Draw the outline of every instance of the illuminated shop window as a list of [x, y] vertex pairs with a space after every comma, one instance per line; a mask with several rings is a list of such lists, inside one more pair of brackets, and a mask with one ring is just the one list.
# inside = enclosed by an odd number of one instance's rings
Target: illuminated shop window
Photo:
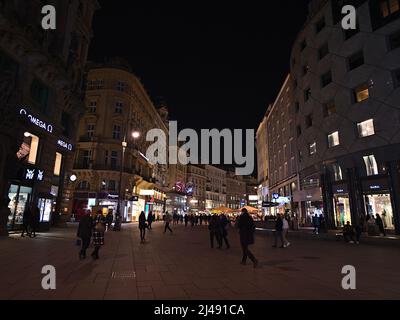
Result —
[[365, 137], [371, 136], [375, 134], [374, 123], [373, 119], [370, 119], [363, 122], [357, 124], [359, 135], [360, 138]]
[[28, 132], [27, 131], [24, 135], [24, 139], [17, 154], [17, 158], [21, 160], [24, 160], [30, 164], [35, 165], [37, 161], [38, 150], [39, 146], [39, 138], [36, 136]]
[[342, 181], [343, 179], [342, 171], [340, 165], [336, 163], [332, 165], [332, 167], [334, 175], [334, 180], [337, 181]]
[[61, 171], [62, 159], [63, 158], [62, 154], [57, 152], [56, 155], [54, 170], [54, 175], [56, 176], [60, 176]]
[[385, 18], [395, 13], [400, 11], [400, 1], [398, 0], [381, 0], [380, 3], [380, 7], [382, 16]]
[[378, 166], [374, 155], [370, 155], [368, 156], [364, 156], [363, 158], [365, 163], [367, 175], [370, 176], [377, 175], [379, 174], [378, 170]]
[[337, 131], [328, 135], [328, 142], [329, 148], [331, 148], [339, 145], [340, 143], [339, 136], [339, 132]]

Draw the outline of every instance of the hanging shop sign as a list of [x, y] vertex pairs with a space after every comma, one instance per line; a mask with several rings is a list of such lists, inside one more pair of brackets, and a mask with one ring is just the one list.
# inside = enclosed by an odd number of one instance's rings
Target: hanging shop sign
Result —
[[57, 141], [57, 145], [62, 148], [66, 150], [71, 151], [73, 150], [73, 145], [70, 143], [68, 143], [60, 139]]
[[388, 180], [385, 177], [384, 179], [380, 178], [382, 179], [364, 180], [362, 183], [363, 191], [366, 192], [374, 192], [385, 191], [389, 190]]
[[32, 124], [48, 132], [49, 133], [53, 133], [53, 126], [50, 124], [48, 124], [37, 117], [29, 113], [26, 109], [22, 108], [19, 113], [22, 116], [27, 118], [30, 122]]
[[279, 204], [275, 202], [273, 202], [263, 201], [262, 203], [262, 207], [264, 208], [275, 207], [279, 206]]
[[281, 196], [277, 193], [273, 193], [272, 196], [273, 199], [277, 199]]

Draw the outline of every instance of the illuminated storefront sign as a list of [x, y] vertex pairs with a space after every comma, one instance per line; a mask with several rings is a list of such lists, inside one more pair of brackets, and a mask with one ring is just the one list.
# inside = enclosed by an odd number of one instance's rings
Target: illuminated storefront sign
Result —
[[43, 170], [35, 169], [25, 169], [24, 174], [24, 179], [28, 181], [43, 181], [44, 179], [44, 172]]
[[20, 109], [19, 115], [26, 117], [32, 124], [48, 132], [49, 133], [53, 133], [53, 126], [50, 124], [45, 124], [47, 123], [43, 121], [31, 114], [25, 109]]
[[69, 150], [67, 151], [72, 151], [73, 149], [73, 145], [62, 140], [58, 140], [57, 143], [57, 145], [64, 149]]

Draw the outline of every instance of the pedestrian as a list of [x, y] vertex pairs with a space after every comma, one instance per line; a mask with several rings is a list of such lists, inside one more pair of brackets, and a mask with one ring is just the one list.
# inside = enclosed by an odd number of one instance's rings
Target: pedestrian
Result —
[[202, 226], [203, 222], [203, 216], [204, 215], [200, 214], [200, 219], [199, 217], [200, 221], [200, 225]]
[[113, 220], [113, 212], [111, 208], [110, 211], [109, 209], [106, 217], [107, 231], [111, 229]]
[[96, 215], [93, 222], [93, 233], [92, 231], [93, 239], [94, 250], [91, 255], [94, 260], [100, 259], [99, 258], [99, 252], [100, 248], [104, 245], [105, 241], [104, 242], [105, 225], [106, 221], [104, 216], [103, 215], [101, 210], [99, 210]]
[[246, 208], [244, 208], [240, 217], [239, 216], [238, 225], [240, 236], [240, 241], [243, 253], [241, 264], [245, 266], [248, 257], [253, 263], [255, 269], [258, 265], [258, 261], [251, 252], [248, 247], [254, 243], [254, 237], [255, 227], [254, 222], [252, 218], [249, 214]]
[[343, 236], [346, 243], [349, 243], [354, 244], [354, 229], [352, 225], [351, 225], [349, 221], [347, 221], [347, 222], [343, 229]]
[[184, 217], [185, 227], [187, 227], [189, 218], [187, 214], [186, 213]]
[[376, 214], [376, 217], [375, 222], [379, 229], [380, 234], [383, 234], [383, 236], [386, 236], [386, 233], [383, 222], [379, 214]]
[[356, 237], [356, 244], [358, 244], [360, 243], [360, 239], [363, 231], [364, 230], [365, 222], [364, 216], [360, 216], [359, 220], [354, 229], [355, 229]]
[[139, 225], [138, 225], [140, 232], [141, 243], [143, 243], [145, 242], [146, 226], [147, 228], [146, 220], [146, 216], [143, 210], [139, 216]]
[[282, 221], [283, 223], [282, 233], [282, 237], [284, 242], [284, 246], [285, 248], [290, 246], [292, 244], [287, 240], [287, 236], [289, 232], [289, 222], [286, 216], [284, 216]]
[[230, 222], [228, 218], [223, 214], [221, 217], [221, 225], [222, 235], [222, 239], [225, 243], [228, 250], [230, 247], [230, 245], [228, 239], [228, 233], [227, 228], [230, 224]]
[[190, 219], [192, 229], [193, 228], [195, 223], [195, 219], [193, 214], [191, 214]]
[[36, 237], [36, 232], [38, 231], [40, 224], [40, 210], [39, 208], [35, 206], [32, 211], [32, 216], [31, 225], [32, 231], [30, 235], [30, 237]]
[[172, 218], [168, 211], [166, 213], [165, 221], [165, 225], [164, 234], [166, 233], [167, 229], [169, 230], [171, 234], [173, 233], [172, 229], [170, 227], [170, 223], [172, 219]]
[[90, 211], [87, 211], [81, 218], [79, 224], [77, 232], [77, 237], [81, 239], [81, 249], [79, 253], [79, 256], [80, 260], [85, 259], [86, 257], [86, 251], [89, 247], [92, 234], [93, 220], [91, 216]]
[[215, 214], [212, 218], [208, 227], [210, 234], [210, 240], [211, 248], [214, 248], [214, 238], [216, 238], [218, 245], [218, 249], [221, 249], [222, 245], [221, 226], [219, 217], [216, 215]]
[[275, 229], [274, 238], [275, 241], [273, 247], [276, 248], [277, 248], [278, 237], [280, 239], [281, 243], [280, 249], [281, 248], [285, 248], [285, 244], [283, 236], [283, 220], [280, 214], [278, 214], [277, 217], [275, 225]]
[[[148, 215], [147, 221], [148, 225], [148, 229], [151, 230], [152, 228], [153, 218], [153, 214], [151, 210], [150, 213]], [[139, 218], [140, 220], [140, 217]]]
[[317, 214], [315, 214], [312, 219], [314, 229], [313, 232], [314, 233], [318, 235], [319, 232], [320, 220]]
[[27, 236], [31, 236], [29, 229], [32, 223], [32, 212], [30, 207], [28, 206], [27, 206], [24, 211], [23, 216], [23, 228], [22, 232], [21, 237], [25, 237], [24, 233], [26, 232]]

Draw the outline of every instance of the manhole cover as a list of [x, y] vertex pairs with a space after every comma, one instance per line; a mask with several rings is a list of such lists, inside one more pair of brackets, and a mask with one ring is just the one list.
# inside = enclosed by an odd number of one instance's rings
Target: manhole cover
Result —
[[111, 278], [114, 279], [135, 279], [136, 277], [136, 272], [133, 270], [129, 270], [131, 271], [114, 272], [112, 272]]

